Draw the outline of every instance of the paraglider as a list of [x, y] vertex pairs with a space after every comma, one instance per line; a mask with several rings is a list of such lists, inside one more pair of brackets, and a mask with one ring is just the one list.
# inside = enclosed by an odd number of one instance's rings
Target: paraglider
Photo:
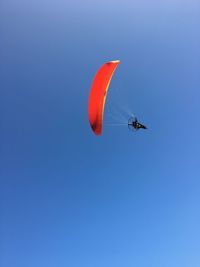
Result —
[[89, 97], [88, 110], [88, 114], [90, 125], [93, 131], [96, 135], [101, 135], [102, 131], [103, 120], [105, 101], [106, 101], [106, 97], [110, 82], [112, 78], [114, 72], [120, 62], [119, 60], [114, 60], [116, 61], [111, 61], [106, 63], [100, 68], [96, 74], [92, 84]]
[[[120, 62], [119, 60], [113, 60], [115, 61], [110, 61], [102, 65], [95, 75], [90, 91], [88, 105], [88, 114], [89, 122], [93, 132], [97, 135], [101, 135], [103, 126], [103, 122], [104, 110], [106, 99], [108, 89], [113, 75], [117, 67]], [[127, 125], [128, 123], [128, 128], [132, 130], [147, 129], [147, 128], [144, 124], [139, 123], [136, 117], [131, 116], [127, 123], [119, 124], [117, 125]]]

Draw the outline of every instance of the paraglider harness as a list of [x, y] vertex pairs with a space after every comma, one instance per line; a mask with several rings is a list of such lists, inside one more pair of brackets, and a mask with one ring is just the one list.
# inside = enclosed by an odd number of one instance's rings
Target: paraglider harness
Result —
[[128, 125], [129, 129], [134, 128], [136, 130], [142, 129], [146, 129], [148, 128], [144, 125], [138, 122], [137, 118], [134, 119], [132, 116], [128, 121]]

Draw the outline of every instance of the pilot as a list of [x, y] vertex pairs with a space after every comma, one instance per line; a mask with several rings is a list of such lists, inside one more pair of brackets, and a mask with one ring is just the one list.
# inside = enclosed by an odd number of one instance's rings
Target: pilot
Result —
[[133, 126], [136, 130], [143, 128], [141, 129], [146, 129], [148, 128], [144, 125], [143, 125], [137, 121], [137, 118], [135, 118], [135, 120], [128, 123], [129, 126]]

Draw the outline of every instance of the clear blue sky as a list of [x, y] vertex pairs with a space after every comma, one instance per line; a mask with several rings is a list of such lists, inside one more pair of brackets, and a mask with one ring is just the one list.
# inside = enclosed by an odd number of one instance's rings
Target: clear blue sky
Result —
[[[111, 1], [17, 0], [1, 0], [0, 10], [0, 171], [0, 267], [165, 267], [200, 267], [200, 108], [200, 52], [200, 3], [195, 0]], [[104, 62], [120, 58], [121, 62], [113, 78], [107, 100], [118, 99], [115, 95], [116, 88], [120, 91], [121, 99], [128, 101], [133, 111], [150, 129], [136, 134], [131, 132], [125, 127], [105, 127], [101, 138], [94, 136], [88, 124], [87, 111], [88, 95], [92, 79], [98, 67]], [[108, 120], [108, 112], [106, 108], [104, 120]]]

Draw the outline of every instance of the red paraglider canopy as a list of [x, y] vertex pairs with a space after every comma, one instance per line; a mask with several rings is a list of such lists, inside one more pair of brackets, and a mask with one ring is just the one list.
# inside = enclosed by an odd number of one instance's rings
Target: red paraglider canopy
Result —
[[106, 98], [107, 90], [108, 90], [111, 79], [116, 68], [120, 62], [119, 60], [114, 60], [116, 61], [111, 61], [104, 64], [97, 72], [94, 78], [91, 88], [89, 97], [88, 110], [88, 114], [90, 125], [92, 129], [96, 135], [101, 135], [102, 131], [103, 120], [104, 108]]

